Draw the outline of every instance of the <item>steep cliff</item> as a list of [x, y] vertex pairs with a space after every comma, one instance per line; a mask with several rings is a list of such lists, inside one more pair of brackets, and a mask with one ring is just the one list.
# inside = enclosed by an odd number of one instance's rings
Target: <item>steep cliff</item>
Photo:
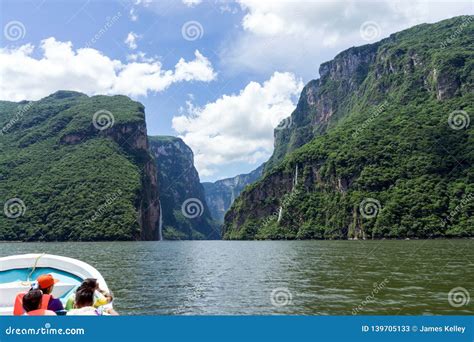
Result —
[[220, 239], [220, 230], [212, 219], [204, 195], [204, 190], [200, 182], [198, 173], [194, 166], [194, 156], [192, 150], [179, 138], [168, 136], [155, 136], [149, 138], [151, 154], [155, 157], [158, 173], [158, 179], [163, 215], [163, 233], [164, 239]]
[[230, 207], [246, 186], [251, 184], [258, 180], [262, 176], [264, 165], [262, 165], [248, 174], [243, 174], [230, 178], [219, 180], [215, 182], [206, 182], [202, 183], [204, 189], [206, 201], [212, 216], [214, 220], [221, 224], [223, 223], [225, 214]]
[[344, 51], [333, 60], [320, 66], [320, 79], [308, 83], [292, 116], [290, 128], [276, 132], [276, 147], [263, 178], [242, 192], [225, 217], [224, 237], [228, 239], [363, 238], [421, 238], [447, 236], [474, 236], [474, 230], [474, 194], [473, 152], [474, 134], [470, 122], [473, 112], [474, 21], [472, 16], [463, 16], [433, 24], [425, 24], [394, 34], [378, 43]]
[[47, 241], [68, 240], [156, 240], [161, 238], [159, 227], [160, 214], [155, 163], [148, 151], [147, 133], [143, 105], [124, 96], [87, 96], [78, 92], [59, 91], [39, 101], [18, 103], [0, 102], [0, 124], [2, 128], [0, 142], [2, 153], [0, 160], [0, 191], [4, 205], [4, 215], [0, 216], [0, 240]]
[[307, 143], [317, 136], [322, 134], [330, 127], [334, 126], [338, 121], [351, 107], [361, 91], [361, 87], [369, 72], [369, 66], [374, 62], [380, 42], [374, 44], [351, 48], [340, 53], [331, 61], [322, 64], [319, 69], [320, 79], [312, 80], [304, 87], [296, 108], [287, 121], [286, 128], [275, 130], [275, 148], [272, 156], [265, 166], [265, 170], [269, 170], [283, 160], [284, 156]]

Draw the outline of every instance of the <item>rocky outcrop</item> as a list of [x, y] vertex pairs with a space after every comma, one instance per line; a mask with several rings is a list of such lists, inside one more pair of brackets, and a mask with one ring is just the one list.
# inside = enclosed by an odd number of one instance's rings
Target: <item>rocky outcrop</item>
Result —
[[180, 138], [169, 136], [149, 136], [150, 151], [155, 158], [161, 203], [163, 212], [163, 239], [220, 239], [220, 229], [213, 221], [204, 196], [204, 190], [200, 182], [198, 173], [194, 166], [194, 156], [192, 151]]
[[111, 139], [130, 154], [141, 170], [141, 188], [137, 198], [137, 209], [138, 215], [137, 219], [140, 225], [140, 235], [135, 238], [142, 240], [162, 240], [162, 233], [160, 225], [160, 204], [158, 188], [157, 169], [154, 160], [149, 152], [147, 131], [145, 122], [137, 122], [135, 123], [126, 123], [114, 125], [109, 128], [99, 131], [91, 124], [89, 129], [71, 133], [64, 134], [60, 139], [60, 144], [78, 144], [100, 136]]
[[225, 214], [230, 207], [246, 186], [250, 185], [259, 179], [262, 175], [264, 165], [262, 165], [248, 174], [243, 174], [230, 178], [219, 180], [215, 182], [206, 182], [202, 183], [204, 189], [206, 201], [212, 216], [215, 220], [221, 224], [223, 223]]
[[369, 71], [370, 66], [375, 60], [379, 43], [349, 49], [339, 54], [331, 61], [322, 64], [319, 69], [320, 79], [310, 81], [304, 88], [302, 92], [296, 108], [289, 118], [287, 127], [276, 129], [274, 134], [275, 140], [274, 154], [266, 164], [265, 170], [269, 170], [283, 159], [285, 155], [308, 142], [325, 131], [331, 124], [335, 124], [340, 117], [337, 115], [344, 107], [349, 105], [347, 94], [357, 94]]
[[162, 207], [160, 203], [157, 170], [154, 160], [149, 159], [146, 163], [143, 169], [142, 180], [142, 187], [140, 193], [139, 219], [141, 230], [141, 240], [163, 240], [162, 225]]

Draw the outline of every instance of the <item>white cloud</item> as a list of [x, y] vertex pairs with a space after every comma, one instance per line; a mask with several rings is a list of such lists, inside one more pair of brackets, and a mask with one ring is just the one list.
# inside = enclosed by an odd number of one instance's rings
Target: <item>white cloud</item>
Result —
[[295, 103], [303, 86], [302, 81], [297, 79], [292, 73], [275, 72], [270, 79], [261, 84], [256, 82], [251, 82], [238, 94], [224, 95], [217, 100], [202, 107], [195, 107], [190, 101], [184, 115], [173, 117], [173, 127], [193, 150], [195, 154], [195, 164], [201, 176], [209, 176], [216, 172], [216, 168], [236, 162], [254, 163], [258, 160], [269, 157], [273, 149], [273, 131], [280, 121], [289, 116], [295, 107]]
[[153, 58], [144, 58], [126, 63], [109, 58], [96, 49], [84, 48], [74, 50], [71, 42], [61, 42], [52, 37], [41, 41], [42, 56], [37, 58], [33, 56], [35, 49], [31, 44], [11, 49], [4, 48], [0, 50], [0, 80], [0, 100], [6, 100], [17, 101], [26, 99], [35, 101], [60, 89], [74, 90], [83, 92], [91, 95], [98, 94], [123, 94], [131, 96], [145, 96], [151, 92], [161, 92], [176, 82], [189, 81], [199, 81], [208, 82], [214, 80], [216, 76], [210, 61], [197, 50], [195, 52], [195, 60], [187, 61], [182, 58], [178, 61], [173, 70], [166, 70], [158, 60]]
[[132, 49], [132, 50], [137, 48], [137, 39], [141, 38], [141, 36], [133, 32], [129, 32], [124, 42], [125, 42], [130, 49]]
[[131, 21], [137, 21], [139, 17], [138, 16], [137, 9], [139, 6], [148, 7], [154, 1], [150, 0], [136, 0], [134, 1], [133, 1], [129, 11], [129, 14]]
[[329, 59], [342, 50], [354, 46], [368, 43], [360, 34], [361, 25], [366, 22], [375, 22], [380, 30], [372, 42], [383, 38], [393, 33], [423, 22], [434, 22], [457, 15], [473, 13], [473, 2], [469, 0], [448, 2], [420, 0], [396, 0], [366, 1], [355, 0], [339, 1], [284, 1], [238, 0], [245, 13], [241, 23], [243, 32], [222, 51], [222, 57], [225, 63], [238, 71], [246, 69], [262, 72], [268, 72], [275, 69], [291, 71], [311, 77], [316, 76], [318, 64]]
[[137, 21], [138, 19], [138, 14], [137, 16], [135, 7], [131, 7], [129, 12], [130, 18], [133, 21]]
[[203, 2], [201, 1], [203, 0], [182, 0], [183, 4], [184, 4], [189, 7], [193, 7], [198, 5]]

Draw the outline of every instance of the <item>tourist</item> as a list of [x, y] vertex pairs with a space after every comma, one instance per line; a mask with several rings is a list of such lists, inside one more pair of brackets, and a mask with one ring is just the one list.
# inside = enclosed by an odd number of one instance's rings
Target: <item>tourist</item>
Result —
[[40, 290], [31, 290], [23, 296], [22, 301], [23, 308], [25, 312], [24, 315], [33, 316], [56, 316], [55, 312], [47, 309], [47, 304], [43, 302], [43, 292]]
[[[96, 308], [107, 304], [112, 301], [112, 296], [108, 293], [100, 288], [97, 279], [91, 278], [86, 278], [78, 288], [77, 291], [84, 289], [90, 289], [94, 291], [94, 301], [93, 306]], [[75, 301], [75, 296], [73, 293], [68, 299], [66, 305], [66, 310], [70, 310], [73, 309]]]
[[53, 278], [52, 274], [46, 274], [38, 277], [37, 280], [38, 285], [38, 289], [42, 291], [44, 295], [50, 295], [48, 306], [48, 310], [56, 312], [64, 310], [62, 302], [58, 299], [53, 297], [51, 294], [53, 292], [54, 286], [59, 280]]
[[119, 315], [116, 311], [111, 308], [104, 308], [103, 306], [99, 308], [94, 307], [94, 297], [95, 289], [87, 287], [82, 287], [77, 290], [75, 295], [75, 299], [74, 308], [68, 311], [67, 315], [97, 316], [106, 315]]

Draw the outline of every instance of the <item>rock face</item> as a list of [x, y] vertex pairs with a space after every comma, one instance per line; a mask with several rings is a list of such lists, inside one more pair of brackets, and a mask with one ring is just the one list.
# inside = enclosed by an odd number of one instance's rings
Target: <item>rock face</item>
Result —
[[[138, 213], [138, 221], [140, 225], [140, 240], [162, 240], [162, 232], [159, 224], [160, 218], [160, 203], [158, 193], [158, 186], [157, 169], [155, 164], [149, 153], [146, 124], [144, 123], [131, 123], [115, 125], [99, 133], [99, 136], [103, 136], [113, 140], [129, 153], [136, 161], [138, 165], [142, 168], [141, 175], [141, 188], [138, 196], [139, 200]], [[95, 127], [90, 127], [89, 130], [78, 133], [72, 133], [61, 136], [60, 141], [63, 144], [74, 144], [81, 143], [98, 133], [94, 131]]]
[[160, 197], [163, 213], [163, 239], [220, 239], [220, 229], [212, 220], [204, 195], [204, 190], [200, 182], [198, 173], [194, 166], [194, 156], [192, 150], [179, 138], [168, 136], [149, 136], [150, 150], [156, 161]]
[[264, 164], [248, 174], [243, 174], [230, 178], [219, 180], [215, 182], [202, 182], [204, 189], [206, 201], [214, 220], [221, 224], [224, 222], [224, 217], [226, 212], [230, 208], [234, 201], [240, 194], [245, 187], [257, 181], [262, 176]]
[[286, 129], [275, 130], [275, 148], [272, 156], [265, 166], [265, 170], [269, 170], [280, 162], [284, 156], [313, 139], [316, 136], [323, 134], [328, 127], [335, 124], [340, 118], [340, 113], [344, 111], [346, 106], [350, 106], [348, 94], [357, 94], [369, 71], [369, 66], [374, 62], [378, 47], [380, 43], [358, 47], [354, 47], [339, 54], [331, 61], [322, 64], [319, 69], [320, 79], [310, 81], [304, 88], [302, 92], [296, 108], [290, 117], [290, 123]]
[[424, 24], [393, 35], [377, 43], [346, 50], [320, 67], [320, 79], [309, 82], [303, 90], [297, 107], [291, 115], [289, 128], [275, 131], [275, 151], [265, 168], [265, 175], [239, 196], [225, 216], [223, 234], [225, 239], [317, 239], [412, 238], [474, 236], [474, 202], [466, 200], [474, 190], [472, 172], [474, 134], [468, 123], [474, 109], [473, 70], [474, 21], [472, 16], [464, 16], [429, 25]]
[[39, 101], [27, 103], [0, 102], [0, 123], [3, 128], [1, 138], [2, 154], [0, 161], [1, 178], [0, 191], [6, 199], [13, 199], [21, 204], [11, 210], [21, 209], [21, 215], [0, 216], [0, 240], [54, 241], [77, 240], [160, 240], [161, 236], [160, 225], [160, 209], [156, 165], [148, 150], [147, 132], [143, 105], [124, 96], [97, 96], [89, 97], [80, 93], [68, 91], [59, 91]]

